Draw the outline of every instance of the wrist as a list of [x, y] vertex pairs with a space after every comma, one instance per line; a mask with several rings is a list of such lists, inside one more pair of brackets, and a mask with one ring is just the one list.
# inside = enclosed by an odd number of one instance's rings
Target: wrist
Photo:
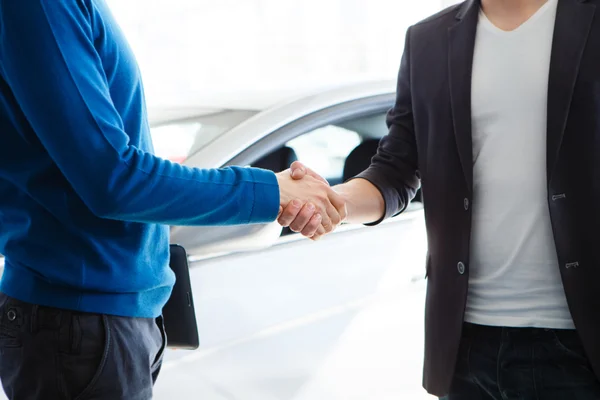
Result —
[[341, 196], [344, 201], [346, 205], [346, 209], [347, 215], [346, 219], [350, 218], [350, 213], [353, 208], [352, 203], [352, 198], [348, 183], [344, 183], [344, 184], [337, 185], [332, 188], [337, 194]]
[[277, 173], [275, 174], [279, 188], [279, 202], [281, 207], [285, 207], [291, 200], [284, 189], [286, 185], [286, 176], [283, 174], [287, 173], [285, 171], [283, 172]]

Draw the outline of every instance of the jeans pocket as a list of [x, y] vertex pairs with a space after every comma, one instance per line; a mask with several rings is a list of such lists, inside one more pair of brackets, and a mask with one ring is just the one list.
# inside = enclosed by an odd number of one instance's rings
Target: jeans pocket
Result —
[[109, 317], [105, 315], [91, 314], [72, 314], [69, 322], [61, 328], [61, 350], [58, 356], [62, 390], [68, 399], [83, 400], [90, 396], [106, 365], [111, 345], [111, 333]]
[[567, 330], [563, 331], [559, 330], [552, 330], [554, 344], [557, 350], [566, 355], [581, 361], [587, 365], [589, 362], [583, 345], [576, 330]]
[[0, 327], [0, 353], [3, 348], [18, 348], [22, 346], [22, 342], [19, 333], [14, 331], [8, 330], [1, 326]]

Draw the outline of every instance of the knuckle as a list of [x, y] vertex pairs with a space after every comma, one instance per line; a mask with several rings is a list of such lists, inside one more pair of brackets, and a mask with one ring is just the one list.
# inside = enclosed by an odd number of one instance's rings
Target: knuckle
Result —
[[314, 212], [307, 208], [302, 211], [301, 216], [300, 216], [305, 223], [307, 223], [310, 219], [313, 216]]
[[301, 232], [305, 229], [306, 225], [306, 219], [301, 218], [297, 218], [296, 220], [291, 223], [290, 228], [292, 231], [297, 232]]
[[295, 214], [291, 209], [287, 209], [281, 214], [281, 218], [283, 219], [290, 220]]

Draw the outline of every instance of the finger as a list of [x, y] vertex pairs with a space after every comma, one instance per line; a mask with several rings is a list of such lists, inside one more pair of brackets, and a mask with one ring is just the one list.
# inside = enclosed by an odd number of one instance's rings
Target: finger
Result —
[[335, 208], [330, 205], [329, 206], [325, 205], [324, 205], [322, 209], [320, 210], [320, 214], [322, 218], [321, 226], [325, 229], [325, 233], [328, 233], [332, 231], [334, 226], [331, 220], [329, 213], [332, 212], [336, 212]]
[[302, 209], [303, 203], [298, 200], [293, 200], [284, 208], [280, 215], [278, 219], [278, 223], [284, 227], [287, 227], [294, 221], [301, 210]]
[[328, 196], [331, 203], [337, 210], [340, 217], [340, 221], [336, 224], [343, 222], [347, 217], [347, 211], [346, 202], [344, 198], [338, 193], [331, 189]]
[[321, 225], [320, 225], [317, 230], [317, 231], [310, 239], [314, 241], [317, 241], [321, 239], [326, 233], [325, 228]]
[[326, 211], [330, 221], [330, 225], [323, 224], [328, 234], [330, 232], [338, 226], [341, 222], [341, 217], [338, 211], [331, 203], [327, 202], [326, 209]]
[[290, 225], [290, 229], [294, 232], [301, 232], [306, 226], [314, 215], [316, 210], [315, 206], [311, 203], [307, 203], [302, 209], [294, 220]]
[[314, 236], [318, 229], [321, 225], [322, 218], [320, 214], [316, 213], [318, 214], [314, 214], [308, 223], [301, 232], [303, 236], [311, 238], [313, 236]]

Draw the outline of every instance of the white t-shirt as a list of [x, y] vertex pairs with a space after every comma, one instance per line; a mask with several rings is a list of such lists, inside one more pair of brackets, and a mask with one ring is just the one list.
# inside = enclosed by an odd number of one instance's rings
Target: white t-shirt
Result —
[[561, 279], [548, 208], [546, 160], [548, 79], [553, 34], [558, 0], [549, 0], [525, 23], [513, 31], [504, 31], [492, 24], [481, 11], [477, 29], [472, 78], [472, 121], [474, 177], [473, 219], [469, 287], [465, 320], [472, 323], [496, 326], [574, 329]]

